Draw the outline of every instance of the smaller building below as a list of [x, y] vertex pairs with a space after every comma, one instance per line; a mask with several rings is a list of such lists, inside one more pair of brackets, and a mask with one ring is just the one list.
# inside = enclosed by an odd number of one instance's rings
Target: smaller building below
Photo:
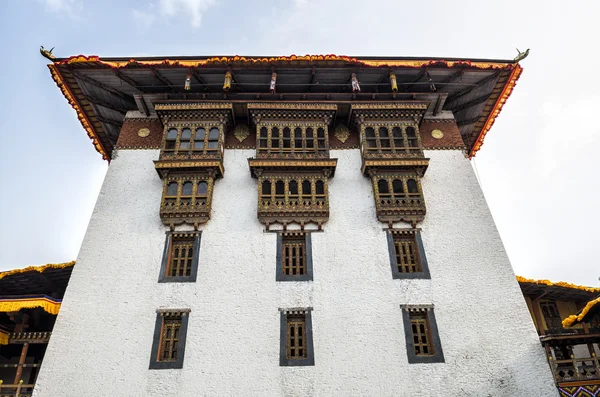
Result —
[[542, 344], [545, 349], [547, 358], [561, 397], [591, 396], [595, 397], [600, 396], [600, 361], [598, 357], [600, 353], [600, 288], [585, 287], [562, 282], [554, 283], [547, 280], [534, 280], [517, 277], [519, 283]]
[[66, 263], [23, 268], [0, 273], [0, 397], [27, 397], [32, 395], [35, 383], [54, 325], [75, 261]]

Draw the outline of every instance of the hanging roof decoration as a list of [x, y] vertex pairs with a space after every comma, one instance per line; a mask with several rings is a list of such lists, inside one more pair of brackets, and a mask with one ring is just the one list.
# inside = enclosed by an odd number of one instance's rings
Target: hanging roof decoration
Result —
[[[471, 158], [480, 149], [486, 136], [514, 88], [523, 68], [514, 60], [488, 60], [445, 58], [377, 57], [353, 57], [337, 55], [319, 55], [263, 57], [229, 56], [205, 57], [147, 57], [135, 59], [77, 55], [69, 58], [56, 58], [49, 66], [52, 77], [69, 103], [75, 110], [79, 120], [99, 153], [108, 160], [117, 141], [124, 116], [128, 110], [137, 110], [140, 100], [151, 104], [153, 97], [167, 95], [169, 99], [224, 99], [222, 88], [224, 73], [232, 73], [234, 85], [227, 92], [227, 100], [247, 101], [259, 95], [264, 99], [298, 100], [304, 97], [310, 100], [353, 101], [376, 98], [387, 100], [422, 95], [443, 105], [443, 109], [453, 111]], [[352, 92], [350, 74], [355, 74], [362, 85], [360, 92]], [[273, 72], [277, 71], [277, 93], [270, 89]], [[395, 92], [389, 82], [390, 72], [396, 76], [397, 87]]]
[[592, 313], [598, 312], [598, 309], [600, 309], [600, 297], [595, 299], [587, 303], [587, 304], [578, 314], [569, 316], [570, 317], [565, 318], [562, 322], [563, 327], [567, 328], [577, 324], [583, 322], [587, 321], [587, 317], [592, 315]]
[[549, 280], [544, 279], [540, 280], [529, 279], [521, 276], [516, 276], [517, 281], [520, 283], [527, 283], [532, 284], [543, 285], [553, 287], [559, 287], [573, 289], [593, 293], [600, 293], [600, 288], [589, 287], [577, 285], [566, 282], [561, 281], [557, 282], [553, 282]]
[[58, 314], [62, 301], [61, 299], [55, 299], [45, 295], [38, 295], [36, 296], [18, 296], [0, 297], [0, 312], [16, 312], [22, 309], [28, 309], [40, 307], [45, 311], [56, 316]]

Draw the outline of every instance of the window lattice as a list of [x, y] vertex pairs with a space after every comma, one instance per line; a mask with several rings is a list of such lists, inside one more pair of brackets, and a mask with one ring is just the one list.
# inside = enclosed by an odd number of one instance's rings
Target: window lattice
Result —
[[416, 356], [434, 356], [434, 351], [429, 327], [429, 323], [426, 311], [411, 311], [409, 315], [412, 333], [414, 350]]
[[297, 359], [307, 359], [306, 338], [306, 321], [304, 315], [288, 315], [287, 320], [287, 358], [292, 360]]
[[326, 126], [290, 125], [283, 124], [278, 126], [270, 126], [272, 125], [261, 126], [258, 130], [258, 154], [271, 155], [284, 155], [299, 154], [316, 156], [327, 155], [328, 145]]
[[420, 154], [422, 150], [416, 127], [408, 125], [402, 125], [398, 126], [367, 126], [364, 130], [364, 145], [363, 147], [367, 154], [372, 153], [391, 153], [404, 154], [409, 153]]
[[393, 233], [393, 239], [396, 261], [399, 273], [406, 273], [423, 272], [422, 267], [414, 233], [410, 232], [404, 233]]
[[218, 127], [214, 126], [196, 126], [174, 127], [169, 128], [166, 134], [162, 155], [189, 155], [200, 154], [209, 155], [218, 153], [219, 149], [220, 131]]
[[540, 307], [546, 323], [547, 329], [562, 329], [562, 320], [555, 302], [550, 300], [545, 300], [540, 302]]
[[182, 318], [179, 314], [178, 316], [164, 316], [163, 320], [160, 345], [159, 350], [159, 356], [158, 361], [163, 362], [169, 362], [177, 360], [179, 345], [179, 341], [182, 322]]
[[192, 262], [194, 251], [194, 236], [182, 236], [184, 237], [173, 236], [170, 255], [168, 263], [167, 273], [167, 277], [178, 277], [182, 276], [187, 277], [191, 276], [192, 266]]
[[302, 275], [306, 274], [306, 237], [303, 235], [297, 236], [284, 234], [282, 237], [282, 267], [284, 275]]

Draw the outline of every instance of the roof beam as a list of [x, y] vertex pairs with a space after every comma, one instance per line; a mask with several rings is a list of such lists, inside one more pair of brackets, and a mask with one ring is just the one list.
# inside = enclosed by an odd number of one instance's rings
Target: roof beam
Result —
[[464, 68], [463, 68], [452, 74], [445, 79], [438, 83], [438, 85], [441, 85], [451, 83], [462, 77], [464, 73]]
[[311, 73], [311, 80], [309, 84], [308, 91], [308, 92], [312, 92], [312, 89], [315, 84], [318, 84], [316, 78], [316, 69], [313, 65]]
[[104, 107], [120, 113], [125, 114], [126, 113], [128, 109], [122, 106], [118, 106], [109, 102], [103, 100], [94, 96], [84, 94], [84, 98], [90, 102], [90, 103]]
[[170, 81], [166, 78], [155, 68], [150, 68], [151, 71], [154, 76], [155, 77], [163, 84], [168, 87], [170, 91], [174, 92], [178, 92], [177, 91]]
[[115, 89], [112, 87], [93, 78], [80, 73], [73, 70], [69, 68], [69, 72], [78, 79], [82, 80], [109, 93], [114, 95], [126, 101], [131, 102], [132, 99], [131, 96], [120, 91]]
[[473, 124], [477, 122], [481, 117], [482, 116], [478, 116], [473, 118], [459, 121], [457, 121], [457, 126], [460, 127]]
[[198, 83], [204, 86], [205, 91], [208, 91], [209, 89], [208, 85], [205, 79], [197, 72], [195, 68], [189, 68], [189, 70], [192, 75], [196, 80]]
[[455, 113], [460, 111], [485, 102], [491, 96], [491, 92], [487, 94], [483, 95], [472, 100], [462, 104], [455, 107], [451, 107], [452, 112]]
[[451, 103], [455, 101], [459, 98], [469, 93], [475, 89], [487, 83], [496, 79], [500, 75], [500, 71], [498, 71], [484, 78], [476, 83], [454, 93], [447, 98], [447, 103]]
[[99, 122], [109, 124], [121, 128], [123, 123], [113, 119], [107, 118], [104, 117], [98, 114], [96, 114], [96, 118]]
[[409, 82], [398, 83], [407, 87], [403, 87], [401, 91], [406, 92], [410, 89], [413, 84], [418, 82], [419, 81], [425, 76], [427, 72], [427, 68], [425, 67], [421, 67], [421, 69], [418, 74], [414, 79]]
[[116, 76], [123, 81], [131, 86], [135, 89], [142, 92], [144, 91], [140, 88], [138, 83], [130, 77], [126, 75], [118, 69], [112, 69]]
[[148, 107], [142, 94], [135, 94], [134, 96], [135, 102], [138, 108], [138, 111], [143, 114], [147, 117], [149, 116], [150, 112]]

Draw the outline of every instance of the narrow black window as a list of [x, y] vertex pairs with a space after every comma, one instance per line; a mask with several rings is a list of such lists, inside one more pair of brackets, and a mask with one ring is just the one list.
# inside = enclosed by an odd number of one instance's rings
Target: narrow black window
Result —
[[194, 142], [194, 150], [201, 151], [203, 150], [205, 146], [204, 142], [205, 138], [205, 132], [204, 128], [198, 128], [195, 133]]
[[389, 132], [387, 128], [385, 127], [380, 127], [379, 130], [379, 139], [381, 148], [385, 148], [386, 149], [390, 147], [390, 141]]
[[439, 363], [444, 362], [444, 358], [432, 306], [428, 305], [418, 305], [412, 306], [403, 304], [402, 308], [408, 361], [410, 363]]
[[280, 355], [280, 366], [310, 366], [314, 365], [314, 354], [311, 313], [310, 309], [297, 309], [281, 310], [281, 329], [280, 336], [281, 340]]
[[165, 145], [165, 150], [170, 150], [170, 151], [174, 150], [176, 146], [176, 142], [178, 133], [177, 129], [173, 128], [172, 128], [168, 130]]
[[295, 151], [298, 152], [303, 150], [303, 145], [302, 130], [299, 126], [294, 129]]
[[415, 128], [413, 127], [407, 127], [406, 129], [406, 133], [408, 141], [408, 146], [413, 148], [417, 148], [418, 146], [418, 139], [416, 135]]
[[275, 199], [283, 201], [285, 198], [285, 186], [283, 181], [280, 180], [275, 183]]
[[325, 200], [325, 191], [324, 182], [321, 180], [317, 180], [315, 184], [315, 198], [317, 202], [324, 202]]
[[313, 149], [314, 147], [314, 132], [313, 128], [309, 127], [307, 128], [306, 129], [306, 149]]
[[189, 128], [183, 128], [179, 144], [179, 149], [182, 150], [189, 150], [190, 148], [191, 133], [191, 129]]
[[280, 142], [279, 129], [280, 128], [274, 127], [273, 127], [271, 131], [272, 140], [271, 141], [271, 148], [275, 151], [279, 151]]
[[210, 129], [208, 140], [208, 149], [211, 150], [215, 150], [218, 148], [219, 136], [219, 129], [215, 127], [214, 127]]
[[195, 282], [197, 277], [200, 243], [200, 232], [167, 232], [160, 273], [158, 282]]
[[260, 130], [259, 141], [259, 148], [264, 149], [266, 149], [268, 146], [268, 131], [266, 127], [262, 127]]
[[291, 135], [290, 128], [286, 127], [283, 130], [283, 148], [286, 149], [290, 149], [291, 147]]
[[408, 278], [417, 279], [430, 279], [430, 274], [421, 236], [419, 229], [389, 229], [387, 233], [389, 255], [393, 279], [404, 279]]
[[280, 232], [277, 239], [276, 276], [276, 281], [309, 281], [313, 280], [312, 260], [312, 249], [310, 233], [302, 232]]
[[271, 196], [271, 182], [268, 180], [264, 180], [262, 183], [261, 194], [261, 198], [270, 200]]
[[393, 140], [395, 148], [398, 149], [404, 148], [404, 139], [401, 128], [399, 127], [393, 127], [392, 132]]
[[179, 369], [183, 367], [184, 355], [189, 313], [189, 309], [178, 310], [158, 310], [155, 326], [154, 338], [151, 352], [150, 369]]
[[367, 148], [377, 148], [377, 143], [374, 129], [368, 126], [365, 130], [365, 136], [366, 140]]

